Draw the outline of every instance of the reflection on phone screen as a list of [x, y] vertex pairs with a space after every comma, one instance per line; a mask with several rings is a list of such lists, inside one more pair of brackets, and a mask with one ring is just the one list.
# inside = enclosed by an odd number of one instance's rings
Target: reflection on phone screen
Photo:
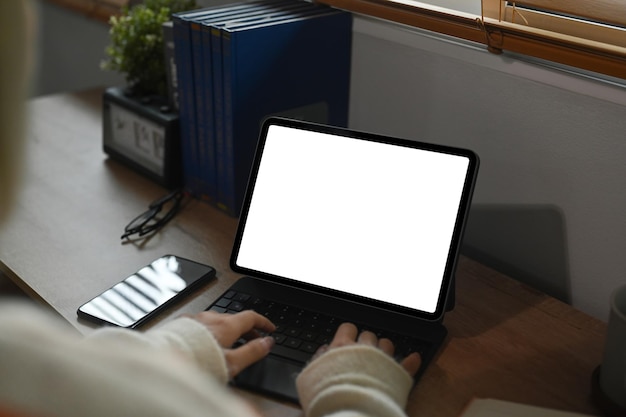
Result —
[[146, 266], [80, 307], [79, 311], [82, 315], [119, 326], [126, 327], [132, 326], [139, 322], [204, 276], [212, 268], [173, 256], [164, 256]]

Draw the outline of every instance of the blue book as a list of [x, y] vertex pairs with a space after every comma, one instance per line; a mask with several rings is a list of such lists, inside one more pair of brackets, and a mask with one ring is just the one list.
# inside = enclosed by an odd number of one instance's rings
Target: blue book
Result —
[[291, 18], [303, 13], [319, 10], [319, 7], [305, 1], [290, 1], [277, 3], [264, 9], [237, 15], [230, 19], [219, 22], [212, 22], [207, 28], [205, 41], [211, 44], [213, 66], [211, 68], [213, 85], [213, 101], [212, 112], [215, 132], [216, 170], [218, 186], [217, 191], [217, 206], [224, 209], [224, 202], [227, 198], [224, 187], [220, 186], [227, 159], [225, 148], [224, 123], [224, 92], [222, 52], [222, 29], [226, 27], [236, 27], [262, 24], [279, 19]]
[[218, 206], [232, 216], [238, 216], [243, 199], [262, 121], [268, 116], [277, 115], [339, 126], [347, 126], [348, 115], [351, 47], [352, 37], [352, 14], [316, 4], [320, 10], [289, 18], [283, 16], [261, 24], [237, 25], [226, 25], [221, 29], [223, 85], [223, 144], [222, 169], [218, 171]]
[[174, 43], [174, 52], [176, 64], [176, 75], [178, 90], [178, 106], [180, 125], [180, 138], [184, 187], [193, 193], [197, 188], [197, 177], [194, 164], [195, 153], [192, 144], [195, 139], [195, 130], [192, 118], [192, 113], [193, 105], [190, 93], [193, 89], [192, 78], [189, 74], [192, 74], [189, 32], [181, 14], [174, 14], [172, 17], [173, 26], [172, 30]]
[[200, 178], [198, 198], [213, 203], [217, 201], [218, 192], [217, 181], [217, 169], [218, 160], [216, 153], [215, 137], [216, 133], [213, 109], [214, 92], [213, 75], [212, 48], [209, 30], [213, 24], [227, 22], [244, 17], [267, 13], [267, 10], [285, 2], [293, 3], [293, 0], [268, 0], [222, 7], [209, 14], [193, 20], [190, 27], [193, 56], [194, 80], [194, 89], [196, 112], [197, 146], [198, 156], [198, 169]]
[[198, 147], [197, 117], [196, 102], [193, 53], [192, 45], [191, 22], [216, 13], [224, 12], [226, 8], [236, 9], [240, 7], [246, 7], [251, 3], [258, 2], [242, 2], [237, 4], [214, 6], [196, 10], [181, 12], [172, 14], [172, 29], [174, 44], [174, 51], [177, 83], [178, 89], [178, 108], [180, 124], [180, 134], [184, 184], [186, 189], [193, 195], [197, 197], [201, 195], [201, 186], [200, 157]]

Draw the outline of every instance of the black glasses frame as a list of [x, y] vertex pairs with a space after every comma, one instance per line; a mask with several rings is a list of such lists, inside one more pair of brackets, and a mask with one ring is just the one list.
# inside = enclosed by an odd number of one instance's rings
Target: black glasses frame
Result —
[[[131, 221], [125, 228], [121, 239], [126, 239], [135, 234], [139, 237], [143, 237], [149, 234], [157, 231], [172, 219], [180, 209], [181, 202], [185, 194], [182, 190], [176, 190], [152, 202], [149, 206], [148, 210], [142, 213]], [[162, 217], [157, 217], [167, 203], [172, 203], [171, 207], [166, 211]]]

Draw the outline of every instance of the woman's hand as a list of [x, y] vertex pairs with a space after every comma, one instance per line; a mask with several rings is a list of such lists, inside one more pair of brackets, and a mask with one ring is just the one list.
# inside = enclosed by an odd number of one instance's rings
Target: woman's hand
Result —
[[[384, 338], [379, 339], [375, 334], [369, 331], [364, 331], [359, 334], [356, 325], [349, 323], [343, 323], [338, 328], [333, 339], [329, 345], [324, 345], [319, 348], [314, 358], [322, 354], [329, 349], [356, 344], [363, 344], [373, 346], [378, 348], [387, 354], [393, 356], [395, 348], [391, 340]], [[412, 353], [405, 358], [400, 362], [401, 366], [412, 376], [416, 374], [421, 365], [421, 356], [417, 353]]]
[[[274, 344], [274, 339], [270, 336], [261, 337], [260, 332], [270, 333], [276, 330], [275, 325], [267, 318], [252, 311], [245, 311], [235, 314], [222, 314], [211, 311], [204, 311], [190, 317], [204, 324], [212, 333], [223, 349], [229, 372], [229, 377], [233, 377], [244, 369], [266, 356]], [[242, 337], [248, 341], [244, 344], [234, 349], [230, 347]]]

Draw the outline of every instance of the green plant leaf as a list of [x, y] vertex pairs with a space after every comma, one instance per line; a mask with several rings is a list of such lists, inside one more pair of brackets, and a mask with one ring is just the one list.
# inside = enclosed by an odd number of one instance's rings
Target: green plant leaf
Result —
[[106, 59], [101, 64], [101, 69], [117, 71], [125, 75], [127, 83], [137, 92], [141, 94], [153, 94], [166, 95], [166, 76], [162, 27], [163, 23], [170, 19], [170, 14], [197, 8], [196, 0], [146, 0], [132, 8], [124, 7], [121, 16], [111, 16], [110, 21], [110, 35], [111, 43], [105, 49]]

